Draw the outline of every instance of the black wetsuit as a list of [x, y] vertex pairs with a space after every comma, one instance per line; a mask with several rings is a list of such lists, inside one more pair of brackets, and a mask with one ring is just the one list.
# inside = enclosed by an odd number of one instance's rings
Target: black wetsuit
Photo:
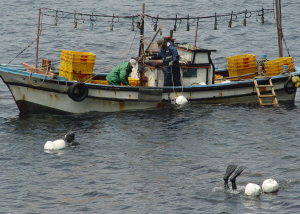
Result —
[[72, 142], [68, 142], [68, 147], [73, 147], [81, 145], [76, 141], [70, 141]]

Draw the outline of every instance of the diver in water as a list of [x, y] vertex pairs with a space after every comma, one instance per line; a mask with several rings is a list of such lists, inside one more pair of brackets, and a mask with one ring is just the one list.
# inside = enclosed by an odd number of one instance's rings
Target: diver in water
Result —
[[[224, 188], [226, 192], [229, 188], [228, 182], [229, 178], [233, 172], [234, 172], [237, 167], [236, 165], [229, 165], [227, 168], [226, 172], [223, 179], [224, 179]], [[240, 167], [239, 167], [237, 171], [235, 173], [231, 178], [230, 180], [232, 184], [232, 190], [237, 190], [236, 179], [243, 171], [245, 168], [246, 167], [242, 166]]]
[[68, 133], [65, 137], [66, 142], [67, 140], [68, 146], [69, 147], [73, 147], [81, 145], [76, 141], [75, 140], [75, 134], [73, 133]]
[[[263, 181], [262, 185], [262, 189], [259, 185], [252, 183], [248, 183], [245, 188], [244, 194], [247, 196], [253, 196], [257, 197], [258, 196], [262, 193], [275, 193], [279, 191], [279, 185], [276, 180], [270, 178]], [[229, 165], [224, 176], [224, 185], [225, 193], [229, 188], [228, 182], [230, 175], [234, 172], [237, 167], [238, 166], [233, 165]], [[231, 178], [230, 180], [232, 184], [232, 189], [233, 191], [237, 190], [236, 179], [243, 171], [246, 167], [242, 166], [238, 168], [238, 169], [235, 173]]]

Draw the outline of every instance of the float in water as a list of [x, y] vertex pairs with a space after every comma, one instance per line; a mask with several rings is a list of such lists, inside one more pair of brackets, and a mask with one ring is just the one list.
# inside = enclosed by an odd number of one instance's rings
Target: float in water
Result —
[[[276, 193], [279, 189], [279, 185], [276, 180], [270, 178], [265, 180], [264, 180], [261, 187], [258, 185], [254, 183], [248, 183], [245, 188], [244, 193], [247, 196], [257, 197], [258, 196], [262, 194], [260, 193]], [[230, 189], [228, 183], [229, 179], [229, 177], [232, 184], [232, 188], [231, 191], [236, 191], [237, 189], [236, 178], [242, 173], [245, 168], [244, 166], [239, 167], [236, 171], [235, 170], [238, 167], [235, 165], [228, 165], [226, 172], [223, 178], [224, 182], [224, 188], [225, 192], [226, 192]], [[235, 172], [235, 173], [233, 175], [234, 170]]]
[[75, 147], [81, 145], [76, 141], [75, 140], [75, 134], [73, 133], [68, 133], [65, 135], [65, 139], [60, 139], [53, 141], [47, 141], [44, 146], [44, 150], [59, 150], [63, 149], [67, 147]]

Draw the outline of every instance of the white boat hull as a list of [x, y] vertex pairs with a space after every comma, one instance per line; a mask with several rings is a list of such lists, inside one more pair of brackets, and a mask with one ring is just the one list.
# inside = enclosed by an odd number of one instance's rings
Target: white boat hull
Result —
[[[31, 74], [25, 71], [10, 70], [6, 68], [0, 68], [0, 75], [9, 88], [21, 113], [26, 112], [36, 112], [41, 111], [61, 113], [76, 113], [99, 112], [106, 112], [125, 111], [154, 108], [161, 107], [167, 105], [178, 96], [182, 95], [186, 97], [190, 104], [223, 104], [246, 103], [254, 103], [258, 104], [258, 99], [254, 85], [252, 80], [200, 86], [168, 87], [160, 87], [114, 86], [94, 84], [87, 83], [88, 89], [88, 95], [83, 101], [77, 102], [73, 100], [68, 96], [67, 89], [76, 82], [71, 81], [65, 82], [63, 78], [55, 79], [37, 74]], [[289, 94], [285, 92], [284, 85], [288, 78], [287, 76], [276, 76], [272, 78], [275, 91], [279, 102], [284, 101], [294, 101], [296, 92]], [[298, 71], [294, 74], [300, 75]]]

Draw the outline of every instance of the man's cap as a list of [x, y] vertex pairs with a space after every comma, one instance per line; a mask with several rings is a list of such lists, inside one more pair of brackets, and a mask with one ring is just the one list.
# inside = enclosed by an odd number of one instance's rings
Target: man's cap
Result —
[[159, 39], [157, 40], [158, 48], [161, 48], [163, 43], [164, 43], [164, 40], [163, 39]]
[[130, 59], [129, 61], [133, 68], [137, 67], [136, 66], [136, 60], [134, 59]]

